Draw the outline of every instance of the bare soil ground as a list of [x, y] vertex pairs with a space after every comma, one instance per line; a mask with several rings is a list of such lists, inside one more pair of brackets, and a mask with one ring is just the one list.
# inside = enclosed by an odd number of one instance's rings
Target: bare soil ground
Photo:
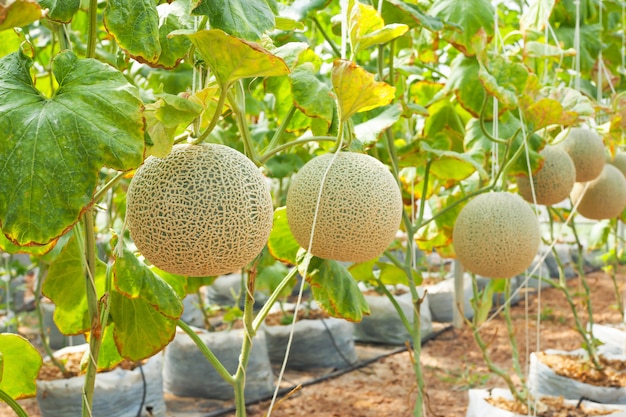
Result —
[[[271, 415], [277, 417], [348, 417], [411, 416], [417, 392], [411, 356], [406, 351], [388, 356], [365, 367], [317, 384], [306, 386], [281, 403]], [[467, 408], [467, 389], [504, 387], [503, 383], [489, 372], [469, 328], [447, 330], [425, 344], [419, 359], [423, 367], [426, 387], [426, 416], [460, 417], [465, 415]], [[530, 352], [549, 348], [571, 350], [581, 347], [581, 339], [574, 329], [572, 314], [562, 293], [552, 288], [532, 295], [512, 308], [512, 317], [517, 331], [516, 335], [522, 359]], [[621, 321], [621, 315], [615, 307], [616, 300], [612, 282], [607, 274], [600, 272], [589, 273], [588, 278], [592, 291], [592, 302], [595, 323], [616, 323]], [[488, 343], [488, 353], [496, 364], [507, 371], [511, 370], [511, 351], [502, 317], [496, 317], [482, 329], [481, 334]], [[205, 416], [214, 403], [198, 401], [194, 403], [186, 402], [186, 411], [181, 407], [173, 416]], [[248, 406], [248, 416], [263, 417], [268, 410], [268, 401]], [[39, 417], [35, 400], [21, 400], [30, 417]], [[577, 310], [584, 322], [588, 321], [580, 296], [576, 294]], [[583, 292], [576, 277], [568, 282], [574, 294]], [[7, 406], [0, 403], [0, 417], [13, 416]], [[624, 283], [626, 275], [618, 274], [618, 282]], [[234, 416], [234, 412], [221, 415]]]

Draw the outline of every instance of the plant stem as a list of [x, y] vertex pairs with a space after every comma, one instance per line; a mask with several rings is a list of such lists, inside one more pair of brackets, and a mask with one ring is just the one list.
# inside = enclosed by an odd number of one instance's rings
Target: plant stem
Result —
[[485, 117], [488, 100], [489, 96], [485, 93], [485, 97], [482, 104], [481, 109], [479, 120], [480, 127], [482, 131], [486, 138], [493, 142], [500, 144], [506, 144], [508, 141], [492, 136], [487, 130], [485, 124]]
[[310, 137], [306, 137], [295, 140], [276, 147], [267, 151], [263, 156], [259, 158], [259, 163], [263, 164], [273, 156], [284, 150], [294, 146], [297, 146], [301, 144], [312, 142], [322, 142], [326, 141], [331, 142], [336, 142], [337, 138], [329, 136], [312, 136]]
[[247, 123], [245, 109], [245, 95], [241, 81], [236, 84], [235, 94], [229, 96], [229, 102], [234, 113], [244, 146], [245, 153], [252, 162], [259, 167], [259, 158]]
[[289, 285], [290, 285], [291, 281], [296, 275], [298, 271], [297, 267], [293, 267], [282, 280], [274, 290], [259, 312], [255, 318], [252, 323], [252, 330], [256, 333], [267, 316], [270, 310], [274, 304], [278, 299], [283, 290]]
[[518, 346], [515, 337], [515, 333], [511, 317], [511, 306], [510, 302], [511, 288], [511, 279], [505, 279], [505, 289], [504, 294], [505, 302], [503, 312], [504, 319], [506, 324], [507, 330], [512, 352], [512, 363], [514, 370], [521, 382], [524, 397], [528, 397], [526, 392], [525, 377], [521, 369]]
[[105, 184], [101, 189], [97, 191], [94, 197], [93, 201], [100, 201], [101, 198], [126, 175], [126, 172], [119, 172], [119, 173]]
[[614, 262], [611, 269], [611, 277], [613, 285], [616, 298], [617, 308], [619, 309], [622, 321], [624, 323], [624, 314], [625, 316], [623, 301], [622, 303], [622, 298], [617, 280], [617, 270], [619, 267], [620, 254], [619, 251], [619, 227], [620, 219], [613, 219], [612, 224], [614, 236], [614, 254], [615, 252]]
[[341, 57], [341, 52], [337, 46], [334, 42], [328, 35], [326, 31], [325, 31], [316, 17], [311, 18], [315, 24], [317, 28], [320, 32], [331, 48], [333, 52], [336, 57]]
[[192, 144], [197, 145], [201, 143], [208, 137], [215, 127], [221, 115], [228, 93], [230, 85], [226, 85], [220, 89], [220, 93], [216, 107], [215, 112], [208, 126], [196, 139], [192, 141]]
[[69, 375], [66, 370], [63, 363], [57, 360], [53, 353], [51, 348], [50, 348], [48, 335], [46, 335], [44, 324], [44, 318], [41, 301], [42, 295], [42, 289], [44, 276], [47, 270], [47, 266], [40, 260], [38, 269], [37, 284], [35, 290], [35, 310], [37, 317], [40, 336], [42, 345], [44, 350], [50, 359], [51, 362], [60, 370], [64, 377], [68, 377]]
[[20, 404], [16, 401], [4, 391], [0, 388], [0, 401], [4, 402], [15, 412], [18, 417], [28, 417], [28, 415], [25, 411], [20, 405]]
[[179, 319], [177, 322], [177, 326], [181, 328], [192, 340], [196, 345], [200, 351], [206, 358], [211, 364], [217, 372], [223, 379], [226, 382], [233, 385], [235, 381], [233, 377], [219, 360], [194, 331], [188, 324], [183, 321]]
[[82, 417], [91, 417], [98, 358], [102, 339], [102, 324], [99, 310], [98, 299], [94, 280], [96, 271], [95, 238], [94, 214], [92, 209], [88, 209], [83, 216], [83, 223], [85, 235], [84, 245], [85, 259], [85, 278], [88, 309], [88, 314], [91, 324], [89, 340], [89, 348], [90, 352], [83, 390]]
[[278, 128], [274, 134], [268, 145], [264, 151], [266, 153], [276, 147], [277, 144], [285, 132], [288, 125], [295, 114], [297, 109], [293, 104], [285, 117], [282, 123]]
[[91, 58], [95, 57], [97, 37], [97, 0], [89, 0], [89, 27], [88, 40], [86, 54], [86, 58]]

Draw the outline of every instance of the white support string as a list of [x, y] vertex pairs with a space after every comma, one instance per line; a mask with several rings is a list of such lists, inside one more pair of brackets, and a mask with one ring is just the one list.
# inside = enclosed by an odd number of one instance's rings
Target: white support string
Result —
[[574, 41], [574, 48], [576, 52], [574, 63], [575, 79], [575, 89], [580, 92], [581, 86], [580, 61], [580, 50], [581, 52], [580, 43], [580, 0], [574, 0], [576, 8], [575, 24]]

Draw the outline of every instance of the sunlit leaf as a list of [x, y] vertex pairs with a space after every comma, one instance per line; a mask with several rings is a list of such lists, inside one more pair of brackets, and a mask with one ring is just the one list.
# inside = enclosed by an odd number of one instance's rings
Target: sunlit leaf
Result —
[[300, 247], [291, 233], [287, 220], [286, 209], [285, 207], [280, 207], [275, 210], [272, 230], [271, 230], [268, 243], [268, 248], [272, 256], [281, 261], [295, 265], [298, 251]]
[[11, 29], [15, 27], [22, 27], [42, 18], [42, 11], [40, 6], [36, 0], [6, 0], [0, 3], [0, 31]]
[[276, 76], [289, 74], [289, 69], [284, 61], [258, 45], [229, 35], [217, 29], [205, 30], [194, 33], [185, 33], [196, 47], [201, 56], [211, 69], [223, 89], [236, 81], [243, 78]]
[[209, 17], [209, 22], [212, 28], [219, 29], [231, 35], [249, 40], [258, 40], [265, 32], [274, 28], [275, 22], [274, 14], [266, 0], [200, 0], [194, 8], [193, 13], [199, 15], [205, 15]]
[[52, 20], [63, 23], [69, 23], [80, 8], [80, 0], [39, 0], [40, 5], [44, 8], [48, 9], [47, 17]]
[[26, 40], [25, 35], [21, 32], [17, 32], [13, 30], [7, 30], [3, 31], [0, 31], [0, 58], [4, 57], [10, 53], [18, 50], [22, 41]]
[[355, 125], [354, 130], [356, 138], [360, 143], [361, 147], [365, 148], [370, 146], [377, 142], [379, 135], [399, 120], [402, 113], [402, 109], [399, 103], [389, 106], [376, 116], [362, 123]]
[[25, 338], [16, 334], [2, 333], [0, 336], [0, 355], [2, 358], [2, 377], [0, 380], [0, 389], [9, 395], [12, 399], [21, 399], [35, 396], [36, 392], [36, 380], [43, 361], [41, 356], [35, 347]]
[[289, 76], [291, 80], [294, 103], [303, 113], [310, 117], [317, 117], [326, 120], [329, 126], [332, 121], [335, 102], [330, 87], [316, 77], [313, 71], [313, 66], [305, 64], [297, 67], [293, 70]]
[[409, 27], [403, 24], [396, 24], [384, 25], [383, 19], [372, 6], [362, 4], [356, 1], [350, 11], [348, 24], [349, 26], [350, 42], [353, 47], [355, 52], [358, 52], [372, 46], [386, 43], [396, 38], [401, 36], [408, 31]]
[[443, 37], [449, 42], [466, 55], [470, 56], [474, 55], [478, 52], [473, 45], [475, 36], [481, 33], [489, 39], [494, 35], [494, 7], [489, 0], [436, 0], [429, 10], [429, 14], [437, 17], [447, 23], [451, 22], [461, 27], [459, 28], [447, 26], [443, 31]]
[[169, 284], [163, 280], [151, 270], [132, 253], [124, 249], [122, 257], [117, 257], [113, 268], [115, 286], [118, 291], [127, 297], [133, 299], [140, 298], [157, 311], [169, 318], [174, 319], [178, 319], [181, 315], [183, 311], [182, 303], [176, 293]]
[[113, 336], [114, 330], [114, 324], [111, 323], [104, 328], [101, 345], [98, 357], [98, 370], [110, 370], [119, 364], [123, 359], [119, 353]]
[[409, 90], [412, 101], [420, 105], [425, 106], [429, 106], [437, 94], [444, 88], [444, 84], [429, 81], [421, 80], [412, 84], [411, 85]]
[[158, 59], [155, 65], [166, 68], [173, 68], [185, 57], [190, 48], [191, 44], [190, 40], [184, 37], [169, 37], [168, 34], [176, 30], [193, 29], [193, 17], [189, 15], [191, 0], [174, 0], [176, 1], [160, 4], [157, 9], [159, 19], [158, 38], [161, 49]]
[[546, 58], [550, 57], [559, 58], [564, 57], [575, 56], [576, 52], [574, 48], [564, 49], [557, 46], [539, 42], [533, 41], [529, 41], [525, 43], [526, 56], [533, 58]]
[[399, 0], [385, 0], [383, 3], [383, 7], [382, 16], [387, 23], [401, 23], [413, 27], [419, 26], [432, 31], [440, 31], [444, 26], [440, 19], [429, 15], [423, 11], [415, 4]]
[[335, 60], [333, 65], [332, 76], [333, 89], [337, 97], [341, 116], [341, 123], [347, 120], [356, 113], [369, 110], [389, 104], [394, 99], [395, 88], [383, 82], [376, 81], [373, 74], [369, 73], [351, 61], [343, 60]]
[[520, 20], [520, 30], [525, 31], [531, 30], [534, 31], [541, 31], [548, 24], [549, 18], [555, 3], [555, 0], [532, 0], [527, 8], [525, 8]]
[[[357, 322], [361, 321], [364, 315], [368, 315], [370, 312], [366, 301], [356, 282], [347, 269], [336, 261], [312, 257], [308, 269], [308, 273], [300, 269], [301, 275], [306, 276], [307, 280], [311, 286], [313, 297], [322, 308], [330, 315], [334, 317], [344, 318], [349, 321]], [[302, 264], [298, 266], [301, 268]]]
[[45, 254], [49, 252], [55, 245], [56, 241], [54, 241], [42, 246], [20, 246], [15, 244], [6, 238], [3, 233], [0, 233], [0, 250], [12, 254], [22, 253], [29, 254], [35, 256], [40, 256]]
[[0, 181], [3, 185], [3, 191], [0, 195], [0, 221], [2, 230], [9, 239], [20, 245], [45, 244], [60, 236], [76, 222], [82, 212], [92, 201], [100, 169], [105, 166], [118, 170], [128, 170], [136, 167], [143, 161], [144, 141], [142, 106], [136, 91], [119, 71], [94, 59], [78, 59], [71, 51], [64, 51], [55, 57], [52, 67], [60, 86], [55, 95], [49, 98], [42, 95], [34, 86], [30, 74], [31, 60], [19, 53], [13, 53], [0, 60], [0, 130], [5, 136], [0, 145]]
[[462, 180], [468, 177], [477, 170], [483, 179], [489, 177], [482, 166], [468, 154], [446, 150], [442, 150], [431, 148], [427, 143], [422, 141], [419, 146], [425, 151], [437, 156], [437, 158], [432, 160], [430, 169], [432, 174], [443, 180], [447, 181], [451, 180], [457, 182]]
[[[50, 265], [46, 279], [43, 285], [43, 293], [55, 303], [54, 321], [62, 334], [73, 335], [86, 332], [92, 327], [88, 314], [88, 304], [86, 294], [86, 277], [83, 265], [83, 254], [76, 238], [72, 237], [64, 247], [60, 254]], [[106, 265], [99, 261], [97, 261], [95, 281], [97, 294], [103, 295], [105, 287]]]
[[525, 88], [529, 73], [525, 66], [521, 64], [508, 61], [504, 58], [498, 55], [493, 55], [488, 57], [487, 62], [481, 65], [479, 71], [479, 78], [488, 93], [494, 96], [505, 109], [512, 109], [517, 107], [517, 97], [521, 95]]
[[136, 361], [150, 357], [163, 349], [174, 337], [176, 329], [176, 321], [166, 317], [153, 308], [144, 298], [129, 298], [114, 289], [110, 295], [110, 314], [114, 323], [114, 337], [118, 350], [123, 357]]
[[155, 2], [151, 0], [107, 0], [104, 12], [104, 23], [109, 33], [116, 38], [117, 44], [131, 56], [140, 62], [153, 63], [157, 61], [161, 51], [161, 46], [159, 42], [159, 18]]

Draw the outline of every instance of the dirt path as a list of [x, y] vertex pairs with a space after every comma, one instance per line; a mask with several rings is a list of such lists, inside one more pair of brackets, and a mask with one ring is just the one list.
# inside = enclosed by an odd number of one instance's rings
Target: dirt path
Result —
[[[410, 357], [406, 351], [382, 359], [366, 367], [318, 384], [305, 387], [281, 404], [271, 415], [277, 417], [350, 417], [411, 416], [416, 393], [414, 375]], [[427, 393], [427, 416], [454, 417], [465, 416], [467, 405], [467, 389], [477, 387], [503, 387], [503, 383], [490, 375], [468, 328], [446, 331], [424, 345], [420, 360], [423, 366]], [[548, 289], [528, 297], [528, 305], [523, 301], [512, 308], [512, 317], [514, 321], [521, 355], [536, 350], [538, 336], [540, 349], [555, 348], [568, 350], [580, 347], [581, 339], [573, 329], [573, 319], [563, 294], [553, 289]], [[600, 271], [587, 275], [593, 292], [592, 301], [596, 323], [614, 323], [620, 321], [620, 315], [615, 306], [615, 296], [610, 278]], [[497, 317], [480, 332], [489, 344], [489, 355], [503, 369], [511, 369], [511, 354], [505, 327], [501, 318]], [[250, 406], [247, 413], [251, 417], [262, 417], [267, 410], [268, 402]], [[31, 399], [22, 401], [30, 416], [39, 417], [35, 401]], [[202, 404], [198, 403], [198, 407], [185, 415], [192, 417], [205, 415]], [[4, 404], [0, 405], [0, 417], [14, 416]], [[568, 282], [574, 293], [579, 290], [579, 279], [573, 279]], [[578, 311], [586, 322], [585, 310], [577, 297]], [[537, 315], [539, 311], [541, 318], [539, 336], [537, 332]], [[622, 283], [626, 276], [620, 274], [619, 279]], [[527, 339], [530, 349], [526, 349]]]

